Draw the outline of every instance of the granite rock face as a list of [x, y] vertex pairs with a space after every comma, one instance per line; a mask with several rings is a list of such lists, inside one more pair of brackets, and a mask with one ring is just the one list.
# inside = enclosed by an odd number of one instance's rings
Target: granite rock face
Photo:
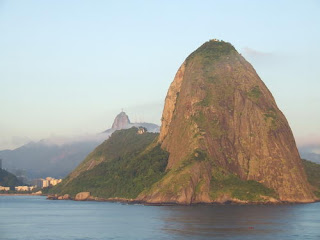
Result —
[[90, 192], [81, 192], [77, 194], [76, 195], [74, 200], [79, 201], [84, 201], [89, 200], [91, 196]]
[[66, 194], [62, 196], [62, 200], [70, 200], [71, 198], [72, 197], [68, 194]]
[[[158, 143], [170, 154], [168, 163], [166, 176], [149, 191], [140, 194], [138, 199], [149, 202], [171, 202], [188, 204], [199, 202], [212, 202], [221, 199], [233, 199], [230, 194], [215, 196], [215, 187], [217, 176], [229, 174], [236, 176], [242, 181], [253, 180], [275, 191], [280, 201], [297, 202], [313, 202], [315, 198], [308, 183], [291, 129], [285, 117], [278, 107], [271, 93], [259, 77], [254, 69], [236, 50], [231, 44], [221, 41], [212, 40], [204, 44], [188, 57], [179, 69], [168, 91], [162, 117], [162, 123]], [[276, 201], [271, 196], [269, 201]]]
[[127, 128], [127, 127], [130, 123], [130, 121], [128, 115], [124, 112], [123, 111], [117, 115], [113, 123], [112, 128], [113, 129], [114, 129], [118, 130]]

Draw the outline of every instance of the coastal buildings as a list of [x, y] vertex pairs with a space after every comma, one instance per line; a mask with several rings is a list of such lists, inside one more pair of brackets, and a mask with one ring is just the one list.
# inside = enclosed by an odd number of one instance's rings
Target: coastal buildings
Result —
[[35, 179], [33, 183], [36, 187], [45, 188], [45, 187], [54, 186], [61, 182], [63, 180], [61, 179], [57, 179], [50, 177], [45, 178], [47, 179]]
[[15, 189], [15, 191], [31, 191], [36, 187], [34, 186], [16, 186]]
[[9, 191], [10, 189], [10, 187], [6, 187], [0, 186], [0, 191]]
[[[16, 186], [15, 189], [15, 191], [31, 191], [36, 188], [35, 187], [35, 186]], [[0, 186], [0, 191], [5, 191], [7, 192], [11, 190], [10, 187], [6, 187]]]

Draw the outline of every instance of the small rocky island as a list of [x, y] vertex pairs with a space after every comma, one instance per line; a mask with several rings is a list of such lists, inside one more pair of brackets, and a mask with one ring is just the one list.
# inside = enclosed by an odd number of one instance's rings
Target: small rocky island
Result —
[[253, 68], [236, 50], [230, 43], [216, 40], [212, 40], [205, 43], [187, 57], [179, 69], [168, 91], [163, 112], [160, 134], [147, 132], [138, 135], [138, 127], [114, 132], [110, 138], [99, 146], [71, 173], [59, 184], [52, 189], [50, 198], [59, 199], [127, 201], [136, 201], [148, 204], [174, 204], [223, 203], [228, 202], [249, 203], [313, 202], [318, 199], [313, 192], [320, 191], [309, 184], [292, 132], [285, 117], [278, 107], [272, 95]]

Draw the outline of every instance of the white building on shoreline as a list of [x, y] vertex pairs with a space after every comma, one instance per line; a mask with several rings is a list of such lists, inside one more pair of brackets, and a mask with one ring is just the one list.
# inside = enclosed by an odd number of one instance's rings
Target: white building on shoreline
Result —
[[45, 178], [47, 179], [38, 179], [34, 180], [34, 185], [37, 187], [43, 188], [51, 186], [55, 186], [56, 185], [62, 181], [62, 179], [57, 179], [50, 177]]
[[16, 186], [15, 189], [17, 191], [31, 191], [36, 187], [34, 186]]
[[0, 186], [0, 191], [9, 191], [10, 189], [10, 187], [6, 187]]

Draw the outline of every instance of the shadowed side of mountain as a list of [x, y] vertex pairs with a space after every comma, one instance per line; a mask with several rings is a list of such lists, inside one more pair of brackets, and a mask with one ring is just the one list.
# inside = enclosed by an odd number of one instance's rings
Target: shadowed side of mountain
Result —
[[0, 186], [4, 187], [8, 187], [12, 188], [16, 186], [23, 185], [23, 183], [13, 174], [5, 170], [0, 168]]

